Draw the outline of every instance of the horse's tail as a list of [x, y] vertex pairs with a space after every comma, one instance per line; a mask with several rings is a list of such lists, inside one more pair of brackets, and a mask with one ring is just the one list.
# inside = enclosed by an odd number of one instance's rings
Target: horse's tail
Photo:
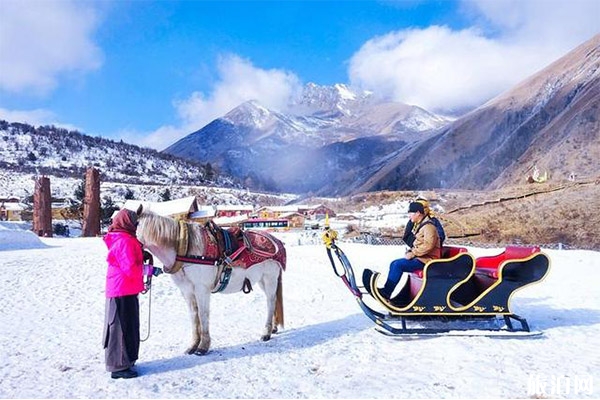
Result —
[[284, 326], [284, 312], [283, 305], [282, 282], [282, 277], [284, 271], [280, 270], [277, 286], [276, 295], [276, 300], [274, 318], [274, 322], [276, 327], [280, 326], [282, 329]]

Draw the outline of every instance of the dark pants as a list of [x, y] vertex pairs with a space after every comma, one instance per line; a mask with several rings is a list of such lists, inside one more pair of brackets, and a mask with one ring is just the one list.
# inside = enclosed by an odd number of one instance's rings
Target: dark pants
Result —
[[119, 297], [106, 299], [106, 306], [105, 323], [103, 344], [105, 351], [106, 370], [112, 372], [124, 370], [133, 366], [138, 358], [140, 339], [139, 304], [137, 295]]
[[401, 258], [391, 262], [387, 280], [383, 289], [379, 291], [383, 296], [389, 299], [394, 289], [399, 282], [404, 271], [405, 272], [413, 272], [420, 269], [424, 268], [424, 263], [416, 258], [411, 259]]

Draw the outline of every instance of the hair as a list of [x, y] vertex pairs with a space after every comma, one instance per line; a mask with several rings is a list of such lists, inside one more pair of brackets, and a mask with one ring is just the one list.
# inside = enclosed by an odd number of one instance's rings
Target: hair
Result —
[[174, 220], [170, 218], [161, 216], [149, 211], [143, 211], [139, 217], [138, 234], [141, 234], [143, 238], [143, 242], [152, 243], [160, 246], [171, 247], [176, 246], [178, 235], [178, 223]]
[[[143, 211], [139, 217], [138, 234], [143, 239], [142, 242], [149, 244], [153, 244], [162, 247], [170, 247], [177, 250], [179, 235], [179, 221], [168, 217], [161, 216], [150, 211]], [[205, 247], [202, 237], [202, 233], [203, 227], [196, 223], [187, 223], [188, 227], [188, 236], [189, 244], [188, 251], [193, 254], [202, 255]]]
[[433, 216], [433, 213], [430, 207], [429, 202], [426, 198], [420, 195], [419, 195], [415, 201], [422, 204], [424, 209], [424, 214], [426, 215]]
[[425, 213], [423, 204], [419, 202], [411, 202], [409, 205], [409, 206], [408, 212], [419, 212], [425, 215], [427, 215]]

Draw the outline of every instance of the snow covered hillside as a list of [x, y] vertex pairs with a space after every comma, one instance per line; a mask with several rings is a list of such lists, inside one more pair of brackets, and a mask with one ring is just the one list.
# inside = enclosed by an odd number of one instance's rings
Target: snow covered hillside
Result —
[[52, 126], [35, 127], [20, 123], [11, 123], [0, 120], [0, 170], [21, 173], [41, 174], [60, 177], [83, 178], [86, 168], [93, 166], [100, 170], [103, 180], [129, 183], [197, 185], [217, 184], [226, 187], [234, 187], [234, 181], [230, 178], [220, 175], [208, 164], [186, 161], [147, 148], [87, 135]]

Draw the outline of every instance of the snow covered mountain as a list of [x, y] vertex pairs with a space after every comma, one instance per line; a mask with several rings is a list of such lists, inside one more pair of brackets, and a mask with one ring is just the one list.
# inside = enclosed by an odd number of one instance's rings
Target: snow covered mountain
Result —
[[364, 173], [365, 179], [361, 182], [357, 179], [345, 182], [346, 192], [360, 191], [432, 188], [493, 189], [524, 183], [533, 170], [546, 171], [553, 182], [564, 182], [575, 179], [599, 179], [600, 164], [600, 33], [518, 85], [450, 124], [434, 136], [411, 147], [407, 147], [388, 159], [372, 166]]
[[350, 173], [362, 168], [364, 162], [371, 162], [385, 157], [396, 149], [427, 137], [434, 130], [448, 124], [447, 120], [415, 106], [381, 100], [367, 92], [356, 93], [345, 85], [323, 86], [308, 84], [297, 98], [293, 99], [284, 111], [270, 110], [256, 101], [245, 102], [225, 115], [168, 147], [164, 152], [189, 159], [212, 163], [219, 166], [221, 170], [243, 180], [249, 187], [298, 193], [319, 190], [326, 182], [335, 181], [337, 175]]

